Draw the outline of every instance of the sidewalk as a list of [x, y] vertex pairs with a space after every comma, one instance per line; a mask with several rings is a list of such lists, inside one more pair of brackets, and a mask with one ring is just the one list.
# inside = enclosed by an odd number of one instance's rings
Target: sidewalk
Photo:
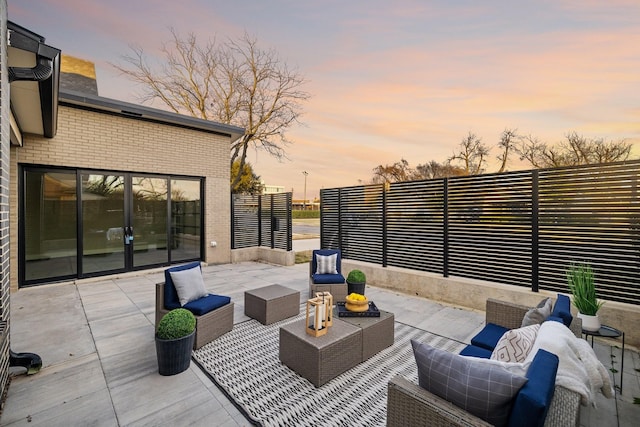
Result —
[[[0, 420], [1, 426], [246, 426], [251, 425], [236, 408], [194, 364], [185, 373], [165, 378], [158, 374], [153, 335], [155, 283], [163, 280], [162, 270], [136, 275], [125, 275], [75, 283], [49, 285], [23, 289], [11, 295], [11, 318], [12, 349], [17, 352], [35, 352], [43, 358], [43, 369], [33, 376], [18, 375], [13, 378]], [[368, 286], [367, 294], [382, 309], [395, 312], [396, 320], [458, 340], [467, 342], [483, 325], [484, 313], [443, 305], [436, 302]], [[209, 266], [203, 269], [205, 283], [209, 291], [230, 296], [235, 304], [234, 323], [249, 319], [243, 314], [244, 291], [276, 283], [299, 290], [302, 301], [307, 299], [307, 264], [284, 267], [249, 262], [241, 264]], [[581, 420], [584, 426], [614, 425], [631, 426], [640, 424], [640, 406], [631, 404], [634, 396], [640, 397], [639, 362], [638, 353], [627, 351], [625, 355], [624, 393], [615, 400], [602, 398], [596, 410], [582, 407]], [[611, 353], [619, 354], [619, 349], [596, 341], [596, 352], [607, 368], [611, 365]]]

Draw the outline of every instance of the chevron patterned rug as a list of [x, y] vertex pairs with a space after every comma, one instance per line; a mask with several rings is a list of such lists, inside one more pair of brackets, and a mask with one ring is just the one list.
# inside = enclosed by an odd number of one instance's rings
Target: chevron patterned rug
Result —
[[393, 345], [318, 388], [279, 361], [279, 327], [303, 318], [305, 314], [302, 309], [300, 315], [265, 326], [255, 320], [251, 320], [235, 325], [232, 331], [195, 351], [193, 357], [202, 370], [218, 385], [254, 425], [271, 426], [319, 426], [324, 425], [341, 426], [384, 426], [386, 422], [387, 383], [397, 373], [417, 383], [417, 371], [410, 340], [414, 339], [451, 352], [460, 352], [464, 344], [397, 322], [395, 324], [395, 341]]

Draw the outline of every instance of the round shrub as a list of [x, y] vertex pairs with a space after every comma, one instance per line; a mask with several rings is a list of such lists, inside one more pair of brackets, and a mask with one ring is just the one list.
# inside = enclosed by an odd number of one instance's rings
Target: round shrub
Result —
[[168, 340], [181, 338], [190, 335], [195, 330], [196, 322], [195, 316], [188, 310], [183, 308], [179, 308], [172, 310], [161, 319], [158, 326], [157, 337], [160, 339]]
[[356, 270], [351, 270], [348, 275], [346, 281], [352, 283], [365, 283], [366, 281], [366, 277], [364, 273], [360, 270], [354, 269]]

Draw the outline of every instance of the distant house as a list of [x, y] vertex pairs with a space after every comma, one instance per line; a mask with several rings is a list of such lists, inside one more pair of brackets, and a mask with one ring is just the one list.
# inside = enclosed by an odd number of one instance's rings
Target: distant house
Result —
[[158, 267], [195, 260], [211, 263], [231, 262], [230, 227], [229, 144], [242, 135], [243, 129], [97, 96], [97, 88], [90, 63], [71, 71], [71, 79], [60, 79], [60, 50], [46, 45], [44, 37], [6, 20], [6, 0], [0, 0], [3, 15], [0, 19], [2, 39], [0, 78], [1, 179], [0, 218], [2, 276], [0, 286], [0, 382], [3, 390], [7, 379], [8, 353], [9, 292], [22, 287]]

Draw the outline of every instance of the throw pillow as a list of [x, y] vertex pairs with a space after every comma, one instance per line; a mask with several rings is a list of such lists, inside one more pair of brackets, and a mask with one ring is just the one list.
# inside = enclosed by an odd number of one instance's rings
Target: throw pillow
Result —
[[170, 274], [178, 295], [181, 306], [198, 299], [207, 295], [202, 276], [201, 268], [198, 266], [190, 269], [179, 271], [171, 271]]
[[337, 253], [325, 256], [321, 255], [316, 255], [316, 263], [317, 265], [316, 274], [338, 274], [337, 269]]
[[540, 324], [544, 322], [550, 315], [553, 307], [552, 299], [548, 298], [544, 300], [544, 304], [542, 307], [538, 307], [530, 309], [525, 315], [522, 322], [521, 327], [524, 327], [536, 324]]
[[426, 344], [411, 340], [418, 371], [419, 385], [434, 394], [450, 402], [476, 416], [496, 426], [507, 425], [513, 399], [527, 381], [525, 377], [513, 374], [500, 366], [475, 362], [475, 358], [465, 357], [434, 348]]
[[490, 359], [497, 360], [504, 362], [524, 362], [534, 344], [540, 325], [536, 324], [520, 328], [507, 331], [499, 340], [491, 355]]

